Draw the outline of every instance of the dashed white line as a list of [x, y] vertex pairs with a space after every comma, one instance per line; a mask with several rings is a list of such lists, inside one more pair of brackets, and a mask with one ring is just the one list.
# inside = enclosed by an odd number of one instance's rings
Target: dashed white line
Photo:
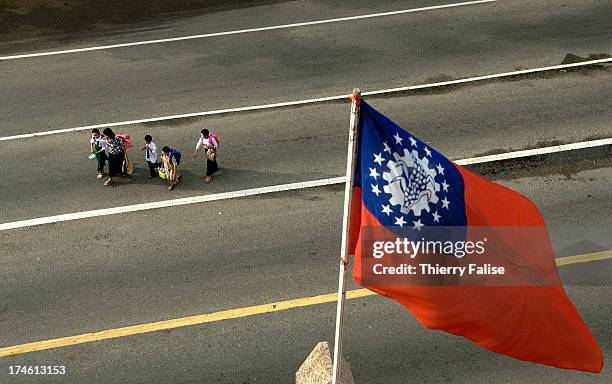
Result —
[[[79, 212], [10, 222], [0, 224], [0, 231], [15, 229], [82, 219], [163, 208], [203, 203], [207, 202], [232, 199], [288, 191], [345, 183], [345, 176], [286, 184], [276, 185], [214, 194], [145, 203]], [[533, 156], [580, 149], [612, 145], [612, 138], [587, 141], [539, 148], [527, 150], [515, 151], [500, 154], [456, 160], [455, 164], [464, 165], [492, 162], [517, 158]]]
[[115, 44], [71, 49], [42, 52], [4, 56], [0, 56], [0, 61], [39, 57], [94, 51], [145, 45], [156, 44], [180, 41], [215, 37], [284, 29], [332, 23], [350, 21], [420, 12], [441, 9], [497, 2], [498, 0], [478, 0], [456, 3], [446, 4], [401, 10], [378, 13], [327, 19], [271, 26], [202, 34], [160, 39]]
[[[101, 128], [130, 125], [179, 119], [244, 112], [285, 107], [312, 104], [347, 99], [350, 94], [325, 97], [267, 104], [215, 110], [156, 117], [99, 124], [22, 134], [0, 137], [0, 142], [19, 139], [24, 139], [63, 133], [68, 133], [89, 130], [95, 128]], [[362, 92], [362, 96], [371, 96], [404, 92], [430, 88], [434, 88], [506, 77], [578, 67], [612, 62], [612, 58], [585, 61], [577, 63], [557, 65], [523, 70], [500, 73], [440, 82], [369, 91]]]

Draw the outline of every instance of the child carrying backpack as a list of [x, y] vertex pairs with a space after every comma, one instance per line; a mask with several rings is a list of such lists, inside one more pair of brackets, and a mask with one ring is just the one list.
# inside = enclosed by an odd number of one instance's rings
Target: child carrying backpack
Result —
[[207, 164], [205, 180], [206, 184], [210, 182], [214, 173], [218, 170], [217, 155], [218, 155], [219, 141], [218, 137], [215, 133], [211, 133], [208, 129], [202, 129], [200, 137], [196, 145], [196, 148], [193, 154], [194, 157], [197, 157], [198, 150], [202, 147], [206, 150], [207, 156]]
[[167, 190], [172, 191], [175, 187], [181, 180], [182, 175], [180, 172], [179, 167], [181, 159], [181, 153], [177, 149], [166, 146], [162, 147], [162, 161], [165, 172], [166, 177], [170, 185]]

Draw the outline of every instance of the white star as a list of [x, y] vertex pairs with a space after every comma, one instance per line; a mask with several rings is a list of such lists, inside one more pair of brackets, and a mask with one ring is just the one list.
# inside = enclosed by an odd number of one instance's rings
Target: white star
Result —
[[443, 190], [446, 192], [448, 192], [449, 184], [448, 185], [445, 181], [445, 179], [442, 183]]
[[393, 212], [389, 205], [382, 205], [382, 213], [384, 213], [388, 216]]
[[391, 149], [388, 145], [386, 141], [383, 144], [385, 148], [384, 151], [389, 153], [390, 155], [391, 153]]
[[370, 172], [370, 175], [368, 176], [374, 177], [375, 181], [380, 174], [377, 172], [376, 168], [369, 168]]
[[439, 163], [436, 167], [437, 169], [439, 174], [444, 175], [444, 167], [440, 164]]
[[395, 224], [401, 227], [403, 227], [404, 224], [406, 224], [406, 220], [405, 222], [403, 216], [399, 216], [401, 217], [396, 217]]
[[381, 191], [380, 189], [379, 189], [377, 184], [372, 184], [372, 193], [376, 194], [377, 198], [380, 195]]
[[401, 146], [401, 144], [403, 140], [404, 139], [400, 137], [399, 133], [397, 133], [394, 135], [395, 141], [396, 139], [396, 144], [400, 144]]
[[410, 141], [412, 146], [417, 147], [417, 142], [414, 138], [410, 136], [409, 139]]
[[424, 146], [424, 151], [425, 151], [427, 156], [431, 157], [432, 153], [431, 155], [431, 152], [427, 146]]
[[443, 208], [449, 209], [449, 202], [446, 198], [446, 197], [442, 200]]
[[439, 222], [439, 220], [441, 217], [436, 210], [432, 215], [433, 215], [433, 218], [434, 222]]
[[379, 164], [381, 167], [384, 160], [383, 156], [382, 158], [382, 153], [378, 153], [380, 154], [374, 154], [374, 162], [375, 162]]
[[422, 224], [420, 219], [416, 221], [413, 221], [414, 227], [412, 228], [420, 231], [421, 227], [425, 226], [423, 225], [425, 224]]

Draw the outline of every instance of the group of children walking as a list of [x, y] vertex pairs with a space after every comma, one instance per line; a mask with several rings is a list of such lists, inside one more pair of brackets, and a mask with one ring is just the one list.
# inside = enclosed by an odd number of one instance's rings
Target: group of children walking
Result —
[[[128, 134], [116, 134], [109, 128], [105, 128], [102, 133], [95, 127], [91, 133], [90, 148], [90, 159], [97, 161], [98, 180], [105, 176], [104, 168], [108, 162], [108, 178], [103, 184], [107, 186], [112, 185], [115, 177], [131, 175], [133, 170], [132, 164], [129, 158], [127, 149], [134, 146]], [[174, 148], [167, 146], [161, 148], [161, 163], [158, 158], [158, 148], [151, 135], [145, 135], [144, 144], [140, 149], [145, 155], [149, 170], [149, 179], [159, 177], [169, 182], [168, 191], [173, 190], [183, 177], [180, 171], [181, 152]], [[207, 158], [207, 167], [204, 181], [209, 184], [214, 173], [219, 169], [217, 161], [217, 153], [219, 146], [218, 136], [207, 129], [202, 129], [193, 156], [197, 158], [199, 149], [205, 149]]]

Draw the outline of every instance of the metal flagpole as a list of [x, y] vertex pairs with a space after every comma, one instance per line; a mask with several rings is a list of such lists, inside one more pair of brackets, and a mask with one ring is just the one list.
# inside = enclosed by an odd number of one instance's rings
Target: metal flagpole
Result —
[[344, 201], [343, 224], [340, 258], [339, 281], [338, 290], [336, 322], [332, 377], [332, 384], [340, 384], [338, 380], [341, 371], [343, 335], [344, 327], [344, 313], [346, 294], [346, 285], [348, 269], [348, 240], [350, 225], [350, 219], [355, 171], [355, 164], [359, 130], [359, 119], [361, 95], [360, 89], [354, 89], [351, 97], [352, 101], [348, 147], [346, 179]]

